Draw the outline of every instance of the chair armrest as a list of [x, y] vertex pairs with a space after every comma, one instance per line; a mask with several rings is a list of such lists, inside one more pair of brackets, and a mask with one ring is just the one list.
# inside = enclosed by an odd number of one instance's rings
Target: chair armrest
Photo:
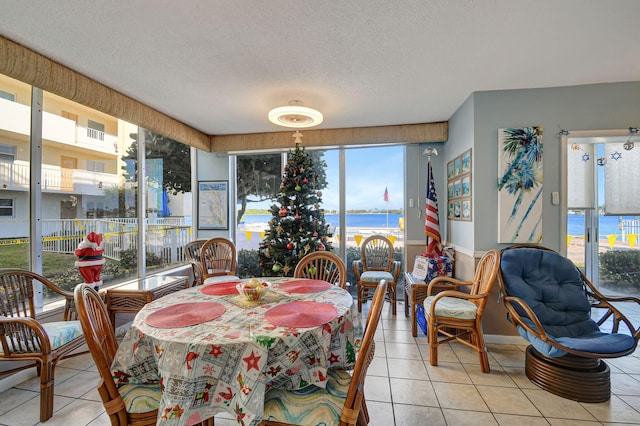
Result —
[[357, 281], [360, 281], [361, 271], [361, 267], [362, 263], [360, 259], [356, 260], [355, 260], [352, 262], [353, 268], [355, 275]]
[[45, 277], [34, 273], [30, 273], [31, 277], [35, 280], [40, 282], [49, 289], [54, 292], [64, 297], [65, 301], [65, 306], [63, 318], [64, 321], [74, 320], [78, 320], [77, 311], [75, 307], [74, 295], [72, 291], [67, 291], [63, 289], [56, 284]]
[[629, 297], [608, 297], [598, 292], [587, 291], [588, 298], [589, 297], [596, 300], [590, 304], [593, 308], [606, 309], [606, 311], [597, 322], [598, 326], [600, 326], [613, 315], [612, 326], [612, 333], [618, 333], [620, 323], [624, 323], [627, 327], [629, 331], [633, 334], [635, 339], [638, 340], [640, 333], [640, 327], [635, 327], [627, 317], [618, 309], [612, 303], [630, 302], [634, 302], [640, 306], [640, 298], [628, 296]]
[[472, 282], [459, 280], [455, 278], [451, 277], [436, 277], [429, 282], [428, 286], [427, 294], [432, 295], [433, 288], [438, 285], [443, 285], [454, 286], [457, 288], [462, 285], [469, 286], [473, 284]]
[[[515, 325], [519, 325], [542, 340], [548, 343], [548, 339], [545, 331], [536, 315], [526, 303], [521, 298], [508, 296], [504, 298], [504, 304], [509, 314], [511, 322]], [[518, 304], [526, 313], [535, 326], [535, 329], [533, 328], [522, 319], [520, 315], [512, 304]]]
[[0, 316], [0, 339], [2, 342], [3, 356], [10, 357], [14, 353], [18, 353], [22, 354], [29, 353], [48, 353], [52, 350], [50, 341], [42, 325], [35, 319], [28, 317], [10, 317]]
[[411, 295], [410, 299], [413, 304], [422, 304], [427, 296], [428, 284], [417, 283], [410, 286], [411, 290]]
[[399, 261], [394, 260], [392, 264], [392, 270], [394, 284], [395, 283], [399, 282], [398, 281], [401, 268], [401, 262]]

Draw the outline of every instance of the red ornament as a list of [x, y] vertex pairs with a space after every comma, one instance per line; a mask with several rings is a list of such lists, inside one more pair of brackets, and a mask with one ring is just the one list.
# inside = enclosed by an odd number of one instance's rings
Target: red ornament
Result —
[[304, 184], [307, 184], [309, 182], [307, 178], [304, 178], [303, 181]]
[[288, 250], [293, 250], [294, 246], [295, 245], [291, 242], [289, 242], [286, 247], [287, 247]]
[[280, 209], [279, 214], [280, 215], [278, 216], [283, 217], [287, 216], [288, 212], [286, 208], [284, 206]]
[[317, 247], [318, 251], [322, 251], [326, 250], [326, 248], [321, 242]]

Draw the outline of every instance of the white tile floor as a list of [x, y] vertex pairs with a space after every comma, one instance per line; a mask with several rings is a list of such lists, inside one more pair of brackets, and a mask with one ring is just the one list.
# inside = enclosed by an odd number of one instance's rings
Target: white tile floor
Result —
[[[385, 303], [385, 311], [376, 335], [376, 356], [368, 372], [365, 390], [372, 426], [450, 425], [551, 425], [555, 426], [596, 425], [640, 425], [640, 351], [626, 357], [607, 361], [611, 369], [612, 396], [609, 402], [594, 404], [581, 403], [561, 398], [540, 389], [526, 378], [524, 371], [524, 346], [488, 344], [491, 374], [481, 374], [476, 353], [462, 345], [456, 344], [441, 347], [439, 351], [439, 366], [430, 366], [426, 337], [420, 333], [416, 339], [411, 336], [409, 320], [404, 317], [402, 304], [398, 305], [398, 315], [394, 317]], [[56, 368], [55, 414], [45, 425], [54, 426], [108, 425], [109, 421], [95, 388], [99, 377], [89, 355], [66, 360]], [[0, 425], [23, 426], [39, 425], [39, 381], [35, 377], [0, 394]], [[236, 422], [227, 414], [215, 419], [216, 426], [235, 426]]]

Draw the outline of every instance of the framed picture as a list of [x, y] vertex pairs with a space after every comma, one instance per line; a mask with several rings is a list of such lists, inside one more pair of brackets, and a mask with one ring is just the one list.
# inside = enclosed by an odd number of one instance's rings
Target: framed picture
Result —
[[456, 157], [454, 160], [454, 176], [457, 176], [461, 174], [461, 157]]
[[462, 154], [461, 167], [461, 173], [466, 173], [471, 171], [471, 149], [469, 149]]
[[461, 205], [461, 219], [466, 220], [471, 220], [471, 198], [467, 198], [462, 200]]
[[454, 214], [454, 202], [450, 201], [449, 203], [448, 201], [448, 218], [450, 218], [450, 219], [455, 217]]
[[455, 201], [453, 202], [454, 206], [454, 218], [460, 218], [461, 216], [461, 201]]
[[450, 199], [455, 197], [454, 184], [452, 181], [449, 181], [447, 185], [447, 190], [448, 198]]
[[447, 179], [449, 179], [453, 177], [454, 175], [454, 161], [451, 161], [447, 163]]
[[468, 175], [462, 177], [461, 182], [461, 196], [470, 196], [471, 194], [471, 181], [469, 173]]
[[205, 230], [229, 230], [229, 187], [227, 179], [218, 181], [198, 181], [198, 229]]
[[462, 185], [462, 180], [460, 179], [458, 179], [453, 182], [454, 188], [454, 198], [456, 198], [462, 196], [462, 188], [461, 183]]

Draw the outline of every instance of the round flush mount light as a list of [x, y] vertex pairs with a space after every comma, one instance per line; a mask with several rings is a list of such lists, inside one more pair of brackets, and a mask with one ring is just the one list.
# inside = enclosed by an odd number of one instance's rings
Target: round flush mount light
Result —
[[277, 125], [293, 128], [304, 128], [316, 126], [322, 123], [323, 119], [322, 113], [315, 109], [303, 106], [301, 101], [294, 100], [289, 102], [289, 105], [275, 108], [268, 113], [268, 117], [271, 122]]

